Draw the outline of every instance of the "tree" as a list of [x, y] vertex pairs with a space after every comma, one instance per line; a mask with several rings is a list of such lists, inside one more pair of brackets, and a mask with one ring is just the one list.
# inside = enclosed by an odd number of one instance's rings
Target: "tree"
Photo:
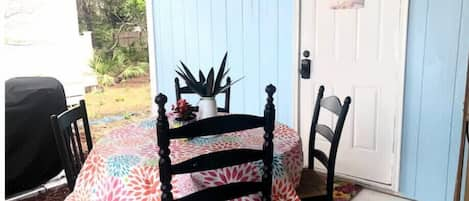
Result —
[[80, 31], [93, 31], [93, 44], [95, 48], [113, 50], [117, 45], [118, 41], [116, 36], [123, 31], [130, 31], [137, 27], [139, 27], [142, 32], [146, 32], [146, 19], [145, 0], [77, 0], [78, 15], [80, 26]]
[[95, 50], [95, 55], [93, 60], [90, 64], [98, 75], [98, 80], [103, 85], [109, 85], [114, 80], [120, 81], [120, 80], [145, 74], [148, 70], [148, 51], [145, 38], [144, 43], [144, 47], [120, 47], [118, 39], [119, 34], [125, 31], [133, 31], [137, 26], [141, 32], [146, 33], [146, 17], [145, 0], [77, 0], [78, 15], [79, 21], [80, 31], [92, 31], [93, 41], [93, 47]]

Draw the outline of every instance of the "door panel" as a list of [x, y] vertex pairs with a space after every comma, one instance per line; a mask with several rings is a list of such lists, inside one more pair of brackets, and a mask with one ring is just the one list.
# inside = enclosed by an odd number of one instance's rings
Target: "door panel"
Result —
[[[337, 156], [336, 173], [350, 176], [386, 185], [391, 185], [394, 170], [399, 164], [395, 160], [395, 140], [400, 134], [400, 128], [396, 128], [397, 122], [401, 118], [403, 87], [404, 58], [403, 57], [405, 48], [401, 42], [405, 36], [405, 24], [401, 22], [401, 12], [408, 12], [402, 6], [400, 1], [390, 1], [380, 0], [366, 1], [365, 7], [361, 9], [337, 10], [330, 9], [329, 1], [309, 0], [301, 0], [300, 51], [309, 50], [311, 53], [311, 79], [300, 79], [300, 107], [299, 111], [300, 119], [300, 132], [303, 139], [309, 139], [309, 131], [316, 94], [320, 85], [325, 85], [326, 96], [333, 94], [342, 99], [351, 95], [352, 103], [344, 128]], [[324, 109], [318, 122], [334, 125], [336, 119]], [[318, 139], [316, 146], [328, 153], [330, 145], [325, 139]], [[304, 153], [307, 154], [307, 140], [303, 140]]]

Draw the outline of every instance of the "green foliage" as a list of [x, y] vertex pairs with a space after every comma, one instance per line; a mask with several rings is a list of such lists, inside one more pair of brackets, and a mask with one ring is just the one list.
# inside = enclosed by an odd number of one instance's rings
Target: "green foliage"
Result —
[[117, 47], [114, 51], [114, 55], [124, 56], [128, 61], [133, 62], [147, 62], [148, 64], [148, 53], [147, 48], [142, 48], [136, 47], [138, 46], [134, 44], [128, 47]]
[[114, 77], [110, 76], [106, 74], [98, 74], [97, 76], [99, 85], [104, 86], [112, 86], [114, 83]]
[[94, 57], [90, 64], [91, 67], [98, 76], [98, 83], [103, 86], [110, 86], [114, 84], [115, 80], [132, 78], [142, 76], [148, 74], [149, 66], [145, 58], [143, 58], [135, 51], [133, 47], [126, 48], [124, 47], [120, 47], [115, 49], [111, 52], [102, 51], [102, 50], [95, 51]]
[[114, 84], [114, 79], [110, 74], [112, 71], [113, 65], [111, 61], [104, 58], [100, 55], [96, 53], [90, 64], [97, 76], [98, 81], [99, 85], [104, 86], [110, 86]]
[[90, 62], [90, 66], [93, 68], [96, 73], [101, 74], [105, 74], [105, 73], [110, 71], [108, 70], [112, 67], [109, 64], [104, 62], [102, 57], [98, 55], [94, 55], [94, 57], [92, 61]]
[[138, 77], [146, 74], [144, 70], [138, 66], [132, 66], [127, 68], [122, 72], [120, 77], [124, 78], [125, 79], [133, 78], [134, 77]]
[[116, 49], [115, 49], [112, 55], [112, 61], [118, 66], [122, 66], [129, 63], [130, 62], [128, 56], [128, 55], [123, 48], [118, 48]]
[[108, 24], [97, 24], [94, 29], [93, 32], [93, 47], [96, 49], [104, 50], [109, 47], [111, 47], [114, 43], [114, 32], [117, 32]]
[[77, 0], [77, 3], [79, 19], [80, 31], [92, 31], [93, 41], [93, 47], [95, 50], [95, 54], [90, 64], [98, 76], [98, 82], [102, 85], [110, 85], [114, 84], [114, 80], [126, 79], [147, 74], [148, 70], [148, 53], [147, 42], [145, 37], [140, 41], [127, 47], [120, 46], [118, 39], [119, 34], [124, 31], [128, 32], [134, 30], [137, 26], [142, 32], [146, 32], [146, 5], [145, 0]]
[[123, 8], [121, 11], [121, 13], [129, 19], [134, 19], [137, 23], [142, 24], [144, 21], [145, 23], [145, 15], [146, 11], [145, 6], [145, 0], [125, 0], [123, 3]]
[[133, 114], [128, 112], [127, 111], [124, 115], [124, 119], [128, 120], [131, 119], [131, 118]]
[[149, 66], [148, 62], [141, 62], [137, 64], [138, 67], [142, 69], [143, 69], [144, 72], [149, 72]]

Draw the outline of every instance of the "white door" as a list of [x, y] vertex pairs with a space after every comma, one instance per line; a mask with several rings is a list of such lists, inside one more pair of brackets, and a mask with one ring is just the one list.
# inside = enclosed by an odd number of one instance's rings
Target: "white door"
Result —
[[[298, 124], [303, 142], [303, 150], [307, 160], [307, 140], [317, 91], [320, 85], [325, 85], [325, 96], [332, 94], [336, 95], [342, 100], [347, 96], [351, 96], [352, 102], [343, 131], [339, 147], [336, 166], [336, 174], [355, 178], [362, 181], [396, 190], [398, 175], [401, 125], [403, 98], [403, 87], [404, 65], [407, 12], [407, 0], [365, 0], [365, 6], [359, 9], [335, 10], [330, 8], [330, 0], [300, 0], [299, 59], [304, 59], [303, 52], [306, 50], [310, 51], [311, 67], [311, 79], [299, 79], [299, 106], [298, 110], [299, 120]], [[331, 114], [323, 110], [320, 122], [330, 125], [336, 121]], [[329, 142], [318, 135], [316, 146], [328, 153], [329, 149]]]

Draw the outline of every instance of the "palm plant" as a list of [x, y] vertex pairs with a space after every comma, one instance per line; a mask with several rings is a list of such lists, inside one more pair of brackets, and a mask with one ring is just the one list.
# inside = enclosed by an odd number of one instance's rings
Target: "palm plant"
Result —
[[215, 78], [215, 73], [213, 66], [206, 77], [200, 69], [199, 72], [199, 80], [197, 80], [186, 65], [181, 61], [182, 69], [180, 66], [176, 72], [185, 82], [187, 86], [202, 97], [214, 97], [218, 94], [224, 91], [237, 82], [243, 78], [243, 77], [228, 84], [222, 85], [222, 80], [228, 73], [230, 69], [225, 68], [226, 64], [227, 54], [226, 52], [220, 65], [219, 70]]
[[123, 80], [141, 76], [147, 74], [148, 70], [148, 62], [139, 62], [136, 58], [137, 53], [131, 48], [123, 48], [119, 47], [108, 53], [104, 51], [100, 50], [96, 51], [94, 57], [89, 63], [90, 67], [94, 70], [96, 74], [98, 79], [98, 83], [103, 86], [110, 86]]

